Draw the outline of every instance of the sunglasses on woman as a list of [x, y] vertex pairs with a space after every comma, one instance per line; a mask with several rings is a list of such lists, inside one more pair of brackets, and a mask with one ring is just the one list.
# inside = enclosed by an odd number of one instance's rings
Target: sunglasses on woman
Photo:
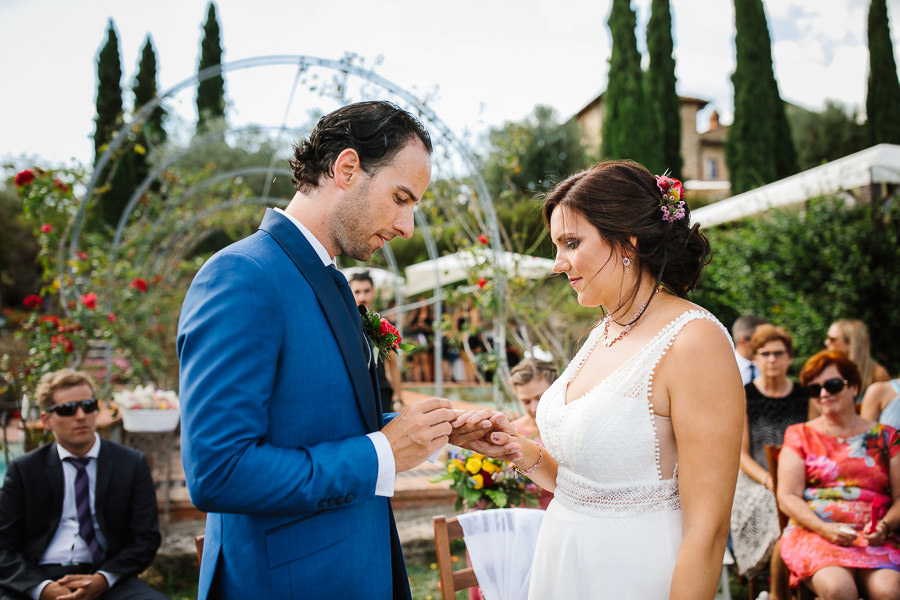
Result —
[[76, 415], [79, 406], [86, 415], [95, 412], [98, 408], [98, 400], [93, 398], [80, 401], [61, 403], [53, 405], [47, 408], [46, 412], [51, 413], [55, 412], [58, 416], [65, 417], [70, 417]]
[[821, 384], [815, 383], [804, 386], [804, 388], [810, 397], [814, 398], [819, 397], [823, 388], [830, 394], [835, 394], [841, 392], [847, 385], [847, 380], [839, 378], [830, 378]]

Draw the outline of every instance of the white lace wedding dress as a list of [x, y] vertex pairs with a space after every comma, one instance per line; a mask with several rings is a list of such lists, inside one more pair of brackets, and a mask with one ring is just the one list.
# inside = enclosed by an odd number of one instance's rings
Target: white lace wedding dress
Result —
[[601, 337], [603, 328], [597, 327], [557, 381], [544, 394], [537, 410], [537, 421], [546, 450], [559, 462], [556, 493], [546, 512], [537, 543], [528, 600], [663, 600], [668, 598], [672, 574], [681, 541], [681, 519], [674, 437], [669, 419], [654, 414], [652, 403], [653, 370], [687, 322], [698, 319], [718, 320], [703, 310], [689, 310], [671, 321], [657, 335], [590, 391], [566, 404], [566, 388]]

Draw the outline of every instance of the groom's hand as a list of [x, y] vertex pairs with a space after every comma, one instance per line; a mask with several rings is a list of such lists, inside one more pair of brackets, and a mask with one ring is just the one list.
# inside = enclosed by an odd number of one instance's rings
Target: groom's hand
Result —
[[[518, 432], [503, 413], [488, 410], [489, 415], [483, 415], [481, 411], [461, 415], [453, 422], [454, 432], [450, 437], [450, 442], [461, 447], [480, 453], [495, 459], [511, 461], [520, 459], [522, 455], [522, 449], [521, 444], [518, 440]], [[464, 430], [474, 423], [475, 425], [468, 433]], [[487, 417], [487, 426], [483, 419]]]
[[394, 455], [397, 473], [411, 469], [442, 448], [448, 441], [452, 428], [450, 422], [456, 418], [457, 414], [453, 409], [449, 400], [442, 398], [431, 398], [406, 407], [381, 430], [390, 442]]

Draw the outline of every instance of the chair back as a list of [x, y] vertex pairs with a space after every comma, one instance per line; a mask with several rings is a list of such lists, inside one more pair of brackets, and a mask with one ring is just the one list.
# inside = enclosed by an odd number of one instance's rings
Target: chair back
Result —
[[[537, 509], [512, 508], [477, 511], [458, 516], [455, 521], [460, 530], [451, 532], [464, 538], [472, 568], [453, 573], [450, 567], [449, 541], [451, 537], [450, 522], [445, 520], [448, 528], [446, 553], [439, 546], [439, 537], [444, 537], [439, 530], [439, 517], [435, 517], [435, 537], [443, 599], [448, 600], [453, 598], [456, 590], [480, 584], [485, 597], [494, 600], [525, 600], [528, 594], [533, 556], [544, 511]], [[442, 554], [447, 568], [441, 565]]]
[[448, 519], [442, 515], [433, 517], [435, 546], [442, 600], [455, 600], [457, 591], [473, 587], [478, 584], [474, 571], [471, 567], [454, 572], [451, 561], [450, 542], [459, 539], [463, 538], [463, 531], [456, 517]]

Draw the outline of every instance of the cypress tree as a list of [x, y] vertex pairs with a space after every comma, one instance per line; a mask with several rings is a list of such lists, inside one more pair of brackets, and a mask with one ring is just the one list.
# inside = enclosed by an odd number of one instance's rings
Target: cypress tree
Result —
[[[123, 110], [121, 80], [122, 73], [118, 39], [112, 19], [108, 21], [107, 39], [99, 54], [97, 62], [98, 86], [96, 101], [97, 114], [95, 118], [94, 146], [95, 154], [94, 161], [95, 165], [106, 149], [106, 145], [111, 142], [115, 133], [123, 124]], [[115, 227], [134, 187], [132, 156], [130, 152], [126, 152], [112, 158], [105, 168], [100, 181], [107, 183], [99, 201], [101, 217], [107, 225]]]
[[660, 162], [645, 165], [653, 172], [661, 174], [668, 169], [674, 177], [681, 179], [683, 162], [681, 153], [681, 126], [680, 103], [676, 90], [675, 61], [673, 56], [672, 21], [669, 0], [652, 0], [650, 16], [647, 29], [647, 46], [649, 57], [649, 66], [645, 76], [645, 88], [649, 127], [648, 138], [650, 145], [657, 150], [655, 159]]
[[870, 60], [866, 102], [867, 120], [866, 126], [868, 142], [872, 145], [883, 143], [900, 144], [900, 87], [890, 34], [889, 19], [885, 0], [872, 0], [868, 15], [868, 41]]
[[[225, 114], [224, 79], [221, 73], [198, 83], [196, 102], [198, 113], [198, 130], [202, 131], [208, 128], [211, 122], [219, 119], [223, 119]], [[217, 20], [215, 3], [210, 2], [208, 10], [207, 19], [203, 28], [204, 33], [201, 45], [201, 54], [198, 72], [215, 65], [220, 65], [222, 61], [222, 50], [220, 42], [220, 28]]]
[[612, 52], [609, 61], [608, 84], [603, 103], [605, 108], [602, 129], [602, 154], [608, 158], [632, 159], [645, 164], [650, 154], [646, 138], [647, 124], [642, 83], [641, 58], [638, 52], [635, 34], [636, 16], [630, 5], [630, 0], [613, 0], [608, 23], [612, 41]]
[[98, 84], [96, 102], [95, 132], [93, 137], [95, 154], [94, 159], [95, 164], [105, 150], [104, 146], [108, 143], [122, 122], [123, 108], [121, 83], [122, 73], [119, 50], [118, 39], [112, 18], [108, 21], [107, 40], [99, 53], [97, 65]]
[[734, 93], [734, 118], [726, 146], [726, 159], [730, 173], [732, 193], [736, 194], [788, 176], [797, 171], [797, 160], [790, 129], [774, 75], [771, 54], [771, 42], [762, 0], [735, 0], [735, 24], [736, 68], [732, 78]]
[[[149, 174], [149, 165], [146, 152], [155, 146], [164, 142], [166, 135], [163, 125], [165, 110], [158, 104], [142, 124], [138, 142], [143, 150], [136, 151], [134, 158], [135, 179], [138, 184]], [[135, 112], [156, 98], [158, 94], [157, 85], [157, 63], [156, 54], [149, 34], [143, 48], [133, 89], [135, 97]]]

